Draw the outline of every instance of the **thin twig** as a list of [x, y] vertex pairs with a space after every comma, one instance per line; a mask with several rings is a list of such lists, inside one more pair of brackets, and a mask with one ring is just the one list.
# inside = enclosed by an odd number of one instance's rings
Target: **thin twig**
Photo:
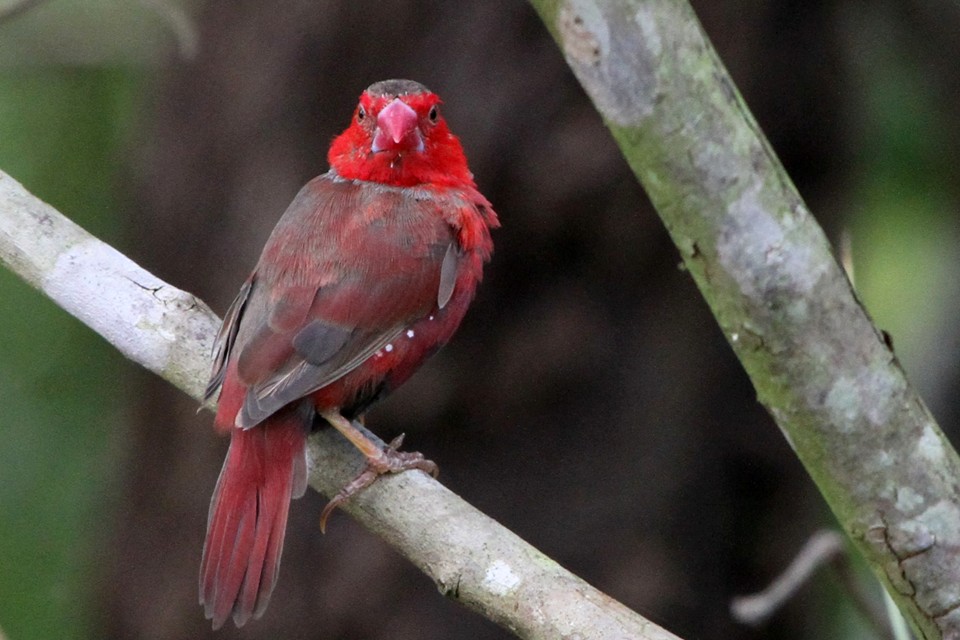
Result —
[[730, 607], [732, 616], [739, 622], [750, 625], [759, 625], [781, 608], [810, 578], [822, 566], [830, 562], [844, 550], [844, 541], [842, 535], [832, 530], [821, 530], [810, 537], [790, 565], [761, 592], [746, 596], [739, 596], [733, 599]]
[[870, 625], [881, 640], [895, 640], [886, 622], [887, 617], [863, 591], [862, 582], [853, 570], [847, 554], [846, 541], [843, 535], [833, 530], [820, 530], [811, 536], [785, 570], [771, 582], [767, 588], [756, 594], [735, 597], [730, 603], [731, 616], [740, 623], [755, 626], [760, 625], [778, 611], [806, 585], [821, 567], [828, 566], [834, 570], [855, 608]]

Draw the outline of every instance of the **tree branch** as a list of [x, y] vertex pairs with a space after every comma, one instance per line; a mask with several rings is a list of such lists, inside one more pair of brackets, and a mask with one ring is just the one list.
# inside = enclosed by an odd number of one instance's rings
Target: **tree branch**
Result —
[[[832, 567], [843, 588], [854, 606], [873, 629], [880, 640], [896, 640], [888, 626], [888, 617], [885, 612], [875, 607], [861, 587], [861, 583], [847, 556], [846, 538], [840, 533], [830, 529], [823, 529], [814, 533], [782, 574], [778, 576], [761, 592], [749, 595], [735, 597], [730, 605], [731, 614], [739, 623], [755, 626], [760, 625], [772, 616], [802, 589], [822, 566]], [[902, 619], [897, 611], [896, 616]]]
[[960, 461], [854, 294], [827, 241], [754, 120], [685, 0], [531, 0], [560, 46], [578, 79], [597, 107], [662, 218], [688, 268], [758, 392], [758, 398], [776, 420], [844, 528], [921, 638], [960, 638]]
[[[523, 638], [550, 640], [563, 637], [657, 640], [679, 639], [578, 578], [422, 472], [409, 472], [383, 478], [345, 504], [344, 509], [408, 558], [436, 583], [441, 593], [464, 604]], [[156, 373], [199, 400], [209, 371], [209, 352], [220, 320], [200, 300], [157, 279], [108, 245], [95, 238], [32, 195], [8, 175], [0, 171], [0, 260], [63, 308], [95, 330], [129, 358]], [[308, 450], [311, 486], [329, 497], [355, 475], [364, 465], [363, 457], [331, 428], [312, 435]]]
[[731, 603], [731, 615], [740, 623], [754, 626], [762, 624], [775, 613], [806, 584], [820, 567], [833, 562], [844, 553], [844, 539], [842, 535], [832, 530], [820, 530], [812, 536], [782, 574], [776, 577], [763, 591], [753, 594], [735, 597]]

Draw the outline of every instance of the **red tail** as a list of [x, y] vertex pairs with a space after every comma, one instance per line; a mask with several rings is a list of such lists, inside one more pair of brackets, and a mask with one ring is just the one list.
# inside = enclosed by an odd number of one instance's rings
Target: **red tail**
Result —
[[286, 409], [249, 430], [231, 429], [231, 443], [211, 501], [206, 538], [200, 572], [200, 602], [208, 619], [212, 619], [214, 629], [220, 628], [230, 614], [239, 628], [252, 617], [259, 618], [266, 608], [277, 579], [290, 501], [303, 495], [306, 485], [305, 442], [307, 430], [303, 417], [296, 410]]

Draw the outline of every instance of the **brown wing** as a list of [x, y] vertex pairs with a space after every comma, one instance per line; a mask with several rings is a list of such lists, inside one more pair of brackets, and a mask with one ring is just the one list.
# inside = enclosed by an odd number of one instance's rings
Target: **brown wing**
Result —
[[398, 336], [401, 331], [448, 300], [457, 271], [455, 233], [442, 214], [444, 207], [464, 205], [459, 201], [442, 200], [427, 190], [398, 189], [369, 183], [347, 181], [327, 173], [306, 185], [271, 234], [257, 267], [226, 317], [211, 388], [222, 382], [227, 360], [236, 359], [239, 379], [248, 390], [235, 424], [244, 428], [252, 427], [285, 405], [341, 378]]
[[207, 402], [217, 394], [221, 388], [226, 374], [226, 366], [235, 341], [240, 319], [251, 289], [252, 281], [252, 276], [242, 286], [238, 294], [232, 302], [225, 315], [213, 345], [212, 350], [213, 368], [203, 398], [203, 402]]

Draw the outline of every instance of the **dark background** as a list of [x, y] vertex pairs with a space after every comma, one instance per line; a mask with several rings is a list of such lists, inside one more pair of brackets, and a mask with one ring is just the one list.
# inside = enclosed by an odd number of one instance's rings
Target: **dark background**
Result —
[[[327, 143], [346, 125], [359, 93], [373, 81], [399, 76], [419, 80], [446, 98], [445, 117], [464, 143], [477, 182], [504, 222], [481, 292], [455, 340], [401, 390], [370, 412], [367, 424], [386, 440], [406, 431], [406, 444], [439, 463], [444, 484], [592, 584], [686, 639], [869, 637], [833, 579], [819, 577], [767, 625], [753, 630], [730, 621], [729, 598], [759, 589], [786, 565], [811, 532], [834, 521], [784, 439], [762, 408], [639, 186], [531, 7], [518, 1], [212, 2], [191, 9], [198, 36], [192, 59], [160, 47], [127, 67], [109, 58], [38, 70], [16, 66], [1, 73], [18, 116], [43, 130], [55, 117], [63, 129], [19, 175], [8, 126], [2, 168], [158, 275], [224, 312], [281, 212], [303, 182], [326, 169]], [[703, 0], [694, 3], [705, 28], [788, 170], [832, 240], [851, 234], [860, 291], [947, 431], [956, 421], [957, 284], [958, 70], [960, 6], [904, 2]], [[195, 597], [207, 505], [227, 444], [186, 396], [117, 357], [69, 318], [46, 329], [17, 303], [1, 356], [22, 357], [37, 369], [0, 370], [19, 417], [0, 421], [12, 440], [0, 509], [12, 532], [1, 545], [0, 624], [13, 638], [58, 636], [112, 638], [212, 638]], [[322, 537], [317, 520], [325, 500], [310, 491], [292, 507], [280, 583], [264, 619], [216, 637], [381, 639], [510, 637], [508, 633], [439, 595], [428, 579], [341, 513]], [[8, 278], [0, 281], [0, 296], [63, 315]], [[95, 131], [71, 143], [95, 158], [52, 165], [85, 126]], [[92, 162], [105, 186], [85, 197], [78, 177]], [[60, 452], [47, 461], [21, 457], [25, 453]], [[27, 431], [22, 420], [42, 420], [45, 431]]]

